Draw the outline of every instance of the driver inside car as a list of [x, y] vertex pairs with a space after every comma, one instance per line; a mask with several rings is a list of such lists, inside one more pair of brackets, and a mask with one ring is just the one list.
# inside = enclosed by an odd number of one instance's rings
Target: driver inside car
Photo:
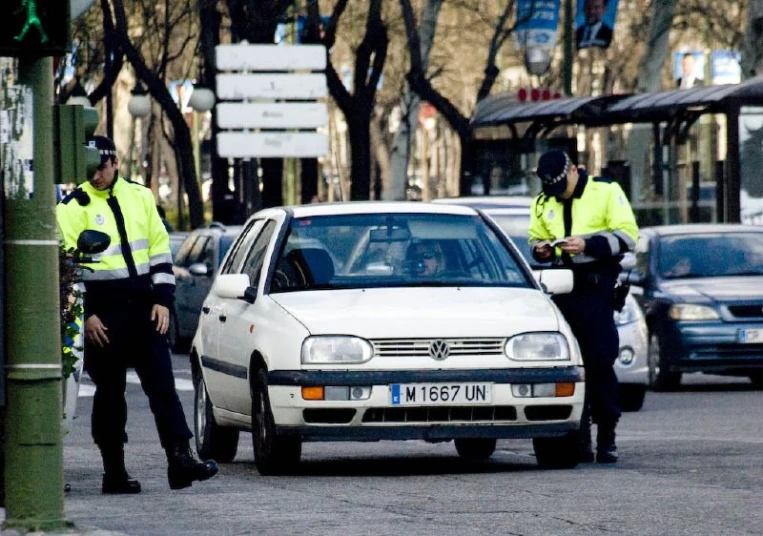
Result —
[[445, 271], [445, 258], [441, 246], [436, 242], [419, 242], [411, 245], [411, 251], [409, 257], [414, 263], [412, 271], [415, 275], [424, 277], [437, 275]]

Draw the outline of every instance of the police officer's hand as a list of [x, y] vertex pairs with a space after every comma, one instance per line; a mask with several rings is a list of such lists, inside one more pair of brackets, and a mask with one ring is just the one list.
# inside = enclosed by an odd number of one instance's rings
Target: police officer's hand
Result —
[[580, 237], [566, 237], [566, 243], [560, 246], [563, 251], [567, 253], [574, 254], [580, 254], [584, 252], [585, 248], [585, 240]]
[[99, 317], [95, 315], [92, 315], [85, 320], [84, 330], [85, 336], [87, 341], [100, 347], [104, 347], [109, 343], [109, 339], [106, 333], [108, 329], [101, 321]]
[[552, 247], [550, 241], [542, 241], [535, 244], [534, 249], [534, 254], [537, 260], [542, 261], [548, 260], [553, 256], [554, 252]]
[[163, 335], [167, 333], [169, 325], [169, 321], [170, 317], [169, 310], [167, 307], [157, 304], [155, 304], [152, 309], [151, 320], [156, 322], [156, 331]]

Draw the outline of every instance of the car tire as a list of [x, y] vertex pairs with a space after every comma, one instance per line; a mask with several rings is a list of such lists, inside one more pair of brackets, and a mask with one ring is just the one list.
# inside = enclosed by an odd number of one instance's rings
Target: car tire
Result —
[[276, 430], [268, 393], [268, 385], [266, 369], [258, 369], [256, 376], [256, 383], [254, 387], [252, 398], [252, 435], [255, 467], [262, 476], [288, 474], [295, 472], [300, 461], [302, 442], [299, 437], [291, 436], [279, 436]]
[[571, 469], [576, 467], [579, 462], [580, 444], [580, 435], [579, 431], [572, 431], [560, 437], [541, 437], [533, 439], [533, 446], [537, 462], [540, 467], [546, 469]]
[[202, 373], [197, 370], [193, 373], [194, 397], [194, 429], [197, 453], [202, 460], [214, 460], [221, 463], [230, 463], [235, 457], [237, 450], [239, 438], [239, 429], [219, 426], [215, 420], [212, 405], [209, 399]]
[[755, 389], [763, 389], [763, 372], [757, 372], [749, 374], [748, 376], [752, 384]]
[[655, 333], [650, 334], [648, 352], [648, 375], [650, 388], [654, 391], [663, 392], [676, 390], [680, 386], [681, 378], [681, 373], [677, 372], [664, 370], [664, 360], [661, 349], [660, 337]]
[[457, 438], [454, 442], [457, 453], [463, 458], [470, 460], [485, 460], [490, 458], [495, 451], [497, 443], [497, 439], [493, 438]]
[[632, 384], [620, 384], [620, 400], [621, 410], [627, 412], [635, 412], [641, 410], [645, 399], [646, 387], [645, 385]]

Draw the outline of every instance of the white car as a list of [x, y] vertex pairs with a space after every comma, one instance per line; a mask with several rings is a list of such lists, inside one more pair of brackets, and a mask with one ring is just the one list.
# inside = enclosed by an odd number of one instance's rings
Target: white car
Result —
[[[489, 219], [471, 208], [407, 202], [322, 204], [264, 210], [253, 215], [226, 256], [204, 305], [190, 353], [196, 391], [194, 424], [199, 455], [225, 462], [235, 458], [239, 430], [252, 431], [255, 465], [262, 475], [294, 471], [300, 459], [302, 441], [417, 439], [432, 441], [453, 440], [460, 456], [482, 459], [492, 456], [498, 438], [532, 438], [538, 463], [543, 467], [573, 467], [577, 464], [578, 432], [584, 396], [582, 360], [575, 338], [548, 293], [571, 291], [573, 274], [568, 270], [531, 271], [509, 239], [489, 223]], [[438, 273], [429, 273], [434, 256], [440, 264]]]
[[[643, 406], [648, 383], [648, 330], [644, 314], [636, 299], [629, 293], [624, 309], [614, 315], [620, 341], [620, 347], [618, 357], [615, 362], [615, 369], [620, 385], [621, 410], [626, 411], [639, 411]], [[528, 241], [528, 232], [532, 197], [516, 196], [483, 196], [440, 199], [433, 201], [439, 204], [455, 204], [480, 209], [494, 220], [511, 239], [529, 262], [534, 265]], [[632, 254], [627, 254], [622, 264], [625, 272], [633, 267], [634, 261]]]

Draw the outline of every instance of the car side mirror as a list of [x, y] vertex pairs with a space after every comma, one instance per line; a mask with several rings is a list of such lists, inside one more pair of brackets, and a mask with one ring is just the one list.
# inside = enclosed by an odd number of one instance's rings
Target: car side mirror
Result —
[[109, 247], [111, 240], [110, 236], [103, 232], [95, 230], [84, 230], [79, 236], [77, 242], [77, 249], [81, 254], [88, 255], [98, 254], [104, 251]]
[[192, 274], [198, 276], [206, 276], [211, 275], [211, 272], [206, 264], [202, 263], [193, 263], [188, 267], [188, 271]]
[[574, 285], [573, 274], [572, 270], [566, 269], [544, 269], [540, 270], [533, 270], [533, 275], [544, 291], [549, 294], [561, 294], [570, 293], [573, 289]]
[[223, 274], [217, 276], [212, 288], [212, 292], [217, 296], [221, 298], [232, 299], [241, 299], [250, 303], [254, 303], [256, 296], [256, 288], [250, 286], [249, 276], [245, 274]]

